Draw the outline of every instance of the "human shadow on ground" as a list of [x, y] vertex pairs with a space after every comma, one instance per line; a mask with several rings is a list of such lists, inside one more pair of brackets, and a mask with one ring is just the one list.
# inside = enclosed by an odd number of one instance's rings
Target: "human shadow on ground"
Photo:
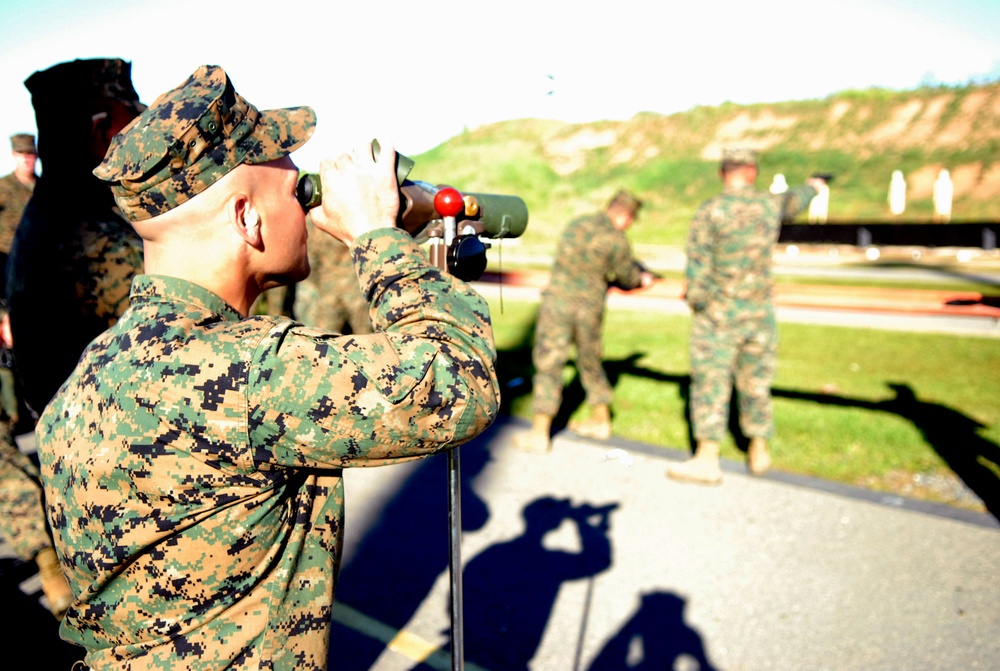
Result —
[[[590, 578], [608, 569], [612, 563], [612, 549], [608, 533], [612, 514], [618, 503], [574, 505], [569, 499], [541, 497], [525, 506], [522, 512], [525, 524], [523, 533], [518, 537], [492, 545], [470, 559], [464, 570], [465, 616], [465, 658], [488, 669], [503, 669], [507, 671], [527, 671], [529, 663], [537, 652], [561, 587], [565, 582]], [[546, 548], [545, 537], [559, 528], [567, 519], [574, 524], [579, 538], [579, 551]], [[584, 618], [591, 603], [584, 606]]]
[[[377, 513], [378, 523], [370, 528], [341, 569], [335, 601], [363, 611], [367, 615], [395, 630], [403, 629], [429, 594], [438, 578], [449, 566], [448, 478], [447, 455], [441, 454], [420, 461], [403, 484]], [[490, 458], [488, 444], [503, 421], [499, 421], [478, 437], [460, 448], [462, 531], [474, 531], [485, 525], [489, 517], [488, 506], [476, 493], [471, 484], [484, 470]], [[371, 667], [385, 648], [384, 644], [336, 624], [331, 637], [330, 667], [342, 671], [365, 671]], [[346, 505], [350, 505], [350, 472], [345, 473]]]
[[1000, 453], [1000, 446], [980, 436], [977, 432], [983, 425], [966, 414], [942, 404], [920, 400], [909, 385], [901, 383], [886, 383], [896, 393], [896, 397], [882, 401], [870, 401], [829, 394], [773, 389], [771, 396], [823, 404], [865, 409], [895, 414], [911, 422], [921, 433], [926, 443], [933, 448], [951, 469], [983, 502], [988, 511], [1000, 520]]
[[[909, 385], [890, 382], [886, 385], [897, 394], [895, 398], [883, 401], [872, 401], [829, 394], [804, 392], [772, 387], [772, 397], [812, 402], [827, 405], [859, 408], [895, 414], [911, 422], [922, 434], [927, 444], [936, 451], [949, 467], [983, 502], [988, 511], [1000, 520], [1000, 447], [976, 433], [983, 425], [960, 411], [942, 404], [920, 400]], [[682, 421], [686, 421], [689, 450], [695, 447], [690, 407], [690, 377], [686, 374], [667, 373], [639, 365], [645, 352], [638, 352], [619, 359], [605, 359], [604, 364], [610, 383], [615, 387], [622, 376], [634, 376], [675, 385], [684, 405]], [[509, 361], [511, 373], [508, 378], [518, 382], [508, 393], [505, 403], [508, 410], [516, 397], [531, 394], [531, 333], [527, 332], [523, 343], [500, 353], [501, 370]], [[554, 433], [566, 427], [569, 418], [585, 400], [585, 394], [578, 376], [574, 375], [565, 387], [560, 411], [553, 423]], [[729, 429], [738, 448], [745, 453], [750, 440], [741, 431], [738, 421], [738, 399], [734, 389], [730, 396]]]
[[20, 659], [23, 668], [42, 669], [70, 669], [75, 661], [82, 661], [85, 653], [83, 649], [61, 640], [58, 633], [59, 624], [50, 612], [40, 603], [38, 594], [25, 594], [19, 586], [38, 572], [34, 562], [24, 562], [10, 558], [0, 559], [0, 638], [8, 643], [6, 655], [11, 660]]
[[685, 664], [682, 668], [712, 671], [716, 668], [707, 657], [701, 636], [685, 622], [684, 612], [686, 605], [685, 600], [670, 592], [651, 592], [641, 595], [638, 610], [605, 645], [588, 667], [588, 671], [622, 671], [626, 670], [649, 671], [678, 668], [679, 663]]

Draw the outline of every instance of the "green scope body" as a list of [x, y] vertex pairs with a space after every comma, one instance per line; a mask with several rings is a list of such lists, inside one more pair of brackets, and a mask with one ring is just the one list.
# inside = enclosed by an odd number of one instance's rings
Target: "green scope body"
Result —
[[[460, 231], [464, 222], [473, 224], [478, 235], [489, 238], [506, 238], [519, 237], [526, 228], [528, 220], [528, 210], [524, 201], [519, 197], [511, 195], [474, 193], [463, 193], [467, 205], [465, 212], [457, 217]], [[399, 180], [400, 209], [396, 224], [414, 236], [420, 234], [429, 222], [440, 218], [433, 205], [434, 197], [441, 187], [418, 181], [403, 180]], [[318, 175], [306, 173], [300, 177], [296, 190], [296, 197], [305, 210], [321, 205], [323, 197], [321, 183]], [[397, 178], [400, 171], [397, 166]]]

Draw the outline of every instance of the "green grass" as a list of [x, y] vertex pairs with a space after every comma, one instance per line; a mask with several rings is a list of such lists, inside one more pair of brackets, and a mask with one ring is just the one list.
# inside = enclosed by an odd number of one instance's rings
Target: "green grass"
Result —
[[[967, 506], [946, 492], [913, 486], [915, 475], [954, 477], [949, 461], [970, 455], [995, 473], [992, 484], [996, 488], [1000, 452], [1000, 400], [995, 385], [1000, 370], [1000, 343], [997, 339], [792, 324], [781, 324], [778, 374], [773, 387], [776, 434], [773, 444], [776, 469]], [[689, 317], [658, 315], [619, 309], [608, 311], [605, 328], [605, 366], [615, 387], [614, 426], [616, 435], [666, 447], [689, 449], [690, 443], [686, 413]], [[497, 304], [492, 305], [505, 411], [519, 417], [530, 418], [530, 350], [537, 304], [505, 300], [502, 314]], [[556, 426], [582, 411], [583, 392], [570, 365], [562, 412]], [[732, 436], [723, 443], [723, 458], [744, 459]]]

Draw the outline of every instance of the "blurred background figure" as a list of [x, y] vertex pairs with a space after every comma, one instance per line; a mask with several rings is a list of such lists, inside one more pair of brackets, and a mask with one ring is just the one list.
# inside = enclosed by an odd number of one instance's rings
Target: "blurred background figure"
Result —
[[[36, 170], [37, 152], [34, 135], [21, 133], [11, 136], [12, 157], [14, 164], [13, 172], [0, 179], [0, 255], [0, 266], [5, 266], [16, 229], [24, 209], [31, 197], [37, 178]], [[6, 279], [5, 275], [0, 280], [1, 287]], [[0, 299], [4, 294], [0, 293]]]
[[329, 235], [314, 234], [310, 217], [309, 224], [308, 253], [311, 271], [309, 276], [295, 285], [294, 313], [297, 320], [309, 326], [314, 326], [330, 332], [345, 334], [367, 334], [373, 332], [368, 302], [362, 294], [349, 249], [345, 244]]
[[691, 419], [696, 446], [694, 457], [667, 470], [672, 479], [703, 484], [720, 484], [722, 479], [719, 457], [720, 442], [728, 429], [730, 400], [734, 381], [739, 401], [739, 424], [745, 436], [749, 439], [748, 464], [751, 474], [765, 473], [772, 463], [767, 443], [774, 431], [770, 390], [776, 366], [777, 330], [773, 304], [772, 255], [781, 221], [793, 219], [818, 192], [824, 181], [813, 177], [807, 183], [777, 195], [755, 189], [758, 172], [756, 151], [735, 147], [724, 149], [719, 173], [723, 184], [723, 193], [702, 203], [691, 223], [688, 237], [685, 299], [692, 311], [690, 346], [691, 392]]
[[0, 328], [7, 337], [0, 337], [0, 401], [2, 408], [1, 420], [12, 437], [19, 418], [19, 402], [16, 394], [10, 333], [9, 315], [6, 305], [6, 264], [14, 236], [24, 210], [32, 195], [36, 181], [37, 151], [34, 134], [19, 133], [11, 136], [11, 152], [14, 164], [13, 172], [0, 179], [0, 277]]
[[517, 437], [516, 446], [527, 451], [545, 453], [551, 449], [550, 436], [552, 420], [558, 413], [562, 400], [563, 374], [571, 348], [575, 345], [577, 353], [576, 365], [590, 410], [590, 418], [570, 423], [570, 429], [581, 435], [601, 440], [611, 438], [611, 406], [613, 392], [602, 364], [602, 334], [604, 310], [608, 288], [613, 285], [627, 290], [650, 285], [655, 277], [634, 259], [625, 231], [635, 222], [642, 202], [628, 191], [620, 190], [602, 211], [576, 219], [569, 224], [560, 238], [548, 286], [543, 292], [532, 355], [534, 368], [532, 409], [533, 423], [532, 430]]

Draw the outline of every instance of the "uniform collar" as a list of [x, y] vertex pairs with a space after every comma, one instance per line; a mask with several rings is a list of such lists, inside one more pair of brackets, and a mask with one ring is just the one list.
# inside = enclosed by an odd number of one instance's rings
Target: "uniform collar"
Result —
[[168, 302], [185, 304], [193, 308], [207, 311], [229, 321], [237, 321], [243, 319], [242, 315], [216, 294], [199, 285], [183, 279], [167, 276], [142, 274], [135, 277], [131, 285], [130, 300], [132, 306], [158, 302]]

